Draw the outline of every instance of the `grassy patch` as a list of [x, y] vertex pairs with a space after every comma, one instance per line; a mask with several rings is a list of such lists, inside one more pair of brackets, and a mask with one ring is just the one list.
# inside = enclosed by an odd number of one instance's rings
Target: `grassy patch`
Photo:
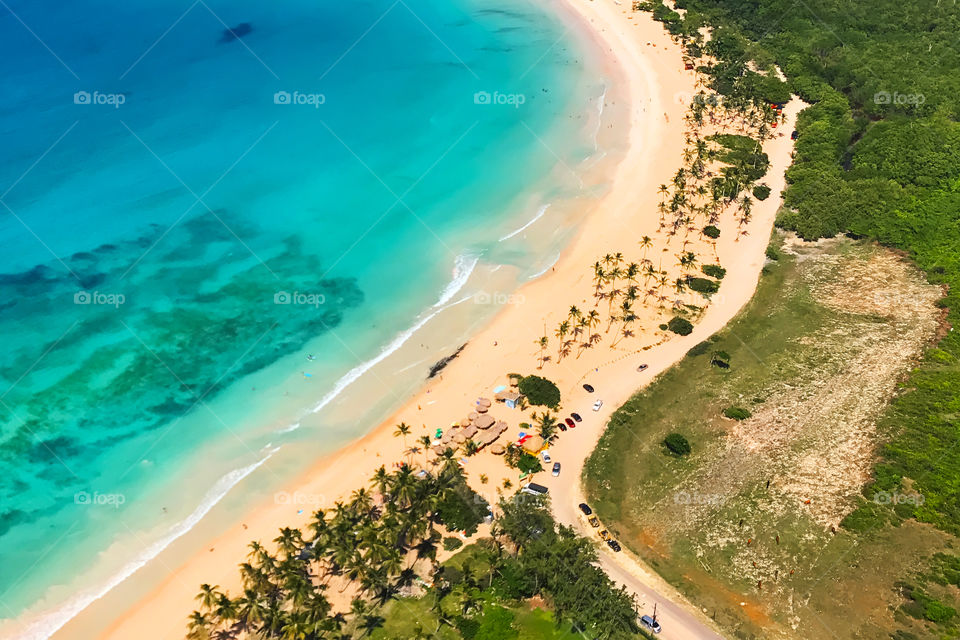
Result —
[[[888, 251], [843, 239], [818, 246], [773, 243], [780, 260], [769, 266], [751, 303], [726, 329], [699, 346], [616, 412], [584, 470], [584, 483], [592, 506], [610, 530], [738, 638], [810, 638], [809, 630], [826, 624], [838, 638], [885, 638], [898, 631], [924, 637], [944, 620], [891, 614], [922, 596], [912, 598], [897, 585], [906, 577], [922, 587], [919, 592], [946, 607], [958, 608], [956, 590], [949, 592], [960, 565], [941, 555], [935, 572], [930, 559], [950, 548], [948, 535], [903, 519], [897, 499], [875, 500], [879, 487], [889, 496], [904, 490], [896, 473], [870, 475], [885, 433], [878, 427], [885, 405], [911, 361], [908, 352], [920, 354], [935, 325], [935, 291]], [[686, 457], [663, 456], [661, 442], [672, 432], [684, 433], [693, 451]], [[933, 589], [918, 575], [925, 566], [948, 585]], [[919, 302], [913, 309], [904, 309], [903, 296]], [[933, 617], [947, 614], [935, 604], [929, 607]]]

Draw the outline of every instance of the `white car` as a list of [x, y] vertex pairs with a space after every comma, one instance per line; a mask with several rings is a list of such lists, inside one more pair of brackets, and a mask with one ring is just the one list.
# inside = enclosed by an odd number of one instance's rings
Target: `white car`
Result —
[[548, 451], [544, 450], [541, 455], [544, 462], [548, 463], [551, 462], [551, 458]]
[[662, 630], [662, 629], [658, 621], [654, 618], [648, 615], [641, 616], [640, 622], [643, 627], [650, 630], [654, 633], [659, 634]]
[[599, 409], [603, 406], [603, 402], [602, 400], [598, 400], [593, 404], [592, 408], [595, 412], [601, 410]]

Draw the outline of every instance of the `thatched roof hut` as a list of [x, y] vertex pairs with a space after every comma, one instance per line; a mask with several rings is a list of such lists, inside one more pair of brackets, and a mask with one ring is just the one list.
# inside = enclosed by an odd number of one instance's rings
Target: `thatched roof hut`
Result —
[[530, 453], [535, 454], [542, 450], [546, 444], [543, 438], [537, 435], [533, 435], [526, 440], [522, 445], [523, 449]]

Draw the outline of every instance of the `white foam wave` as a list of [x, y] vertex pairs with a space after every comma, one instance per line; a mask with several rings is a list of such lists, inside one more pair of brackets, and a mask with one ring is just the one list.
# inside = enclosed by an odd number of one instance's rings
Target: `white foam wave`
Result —
[[607, 90], [607, 86], [604, 86], [601, 94], [598, 99], [598, 106], [597, 123], [596, 128], [593, 134], [594, 148], [594, 152], [599, 151], [599, 136], [603, 123], [603, 115], [605, 104], [605, 99]]
[[560, 257], [559, 251], [554, 258], [543, 270], [532, 275], [527, 280], [532, 280], [544, 274], [552, 268], [558, 261]]
[[330, 391], [312, 408], [311, 412], [316, 413], [323, 409], [350, 385], [371, 369], [402, 347], [410, 338], [433, 318], [445, 309], [465, 301], [470, 298], [464, 298], [447, 306], [446, 303], [463, 288], [479, 261], [479, 256], [466, 254], [459, 256], [455, 259], [454, 277], [443, 290], [437, 302], [431, 307], [432, 311], [423, 316], [407, 330], [395, 336], [393, 340], [381, 349], [377, 356], [356, 366], [338, 380]]
[[127, 563], [104, 583], [80, 593], [54, 611], [29, 624], [24, 632], [16, 636], [22, 640], [46, 640], [92, 603], [101, 598], [157, 556], [173, 542], [189, 532], [233, 487], [268, 460], [280, 448], [275, 448], [260, 460], [248, 466], [236, 469], [222, 476], [206, 494], [198, 506], [188, 517], [172, 526], [162, 537], [148, 546], [139, 554]]
[[543, 216], [551, 204], [546, 204], [541, 207], [533, 218], [524, 225], [499, 239], [500, 243], [501, 242], [515, 236], [528, 228]]
[[301, 427], [301, 423], [298, 421], [284, 428], [277, 431], [278, 434], [288, 433], [296, 430]]
[[437, 302], [433, 305], [434, 308], [441, 307], [451, 299], [463, 288], [476, 266], [479, 260], [479, 256], [468, 254], [462, 254], [455, 259], [454, 272], [453, 278], [443, 290]]

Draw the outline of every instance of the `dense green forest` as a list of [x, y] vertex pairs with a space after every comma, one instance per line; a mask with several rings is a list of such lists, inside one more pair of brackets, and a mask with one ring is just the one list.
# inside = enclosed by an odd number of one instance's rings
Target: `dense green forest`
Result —
[[[894, 0], [678, 0], [674, 10], [654, 2], [643, 5], [686, 45], [693, 58], [706, 53], [713, 61], [699, 68], [708, 78], [710, 86], [728, 99], [782, 101], [790, 91], [811, 104], [798, 118], [795, 160], [787, 175], [788, 187], [778, 225], [809, 240], [845, 233], [877, 241], [905, 252], [926, 272], [930, 282], [948, 286], [940, 305], [947, 310], [947, 323], [956, 325], [960, 292], [960, 70], [960, 9], [955, 0], [898, 1]], [[960, 536], [960, 337], [946, 325], [943, 338], [906, 380], [881, 424], [888, 439], [872, 484], [865, 489], [863, 506], [844, 523], [861, 534], [913, 517]], [[878, 492], [899, 490], [906, 483], [923, 494], [923, 503], [880, 507], [872, 499]], [[785, 85], [775, 78], [773, 64], [787, 76]], [[700, 28], [710, 26], [712, 37], [703, 39]]]

